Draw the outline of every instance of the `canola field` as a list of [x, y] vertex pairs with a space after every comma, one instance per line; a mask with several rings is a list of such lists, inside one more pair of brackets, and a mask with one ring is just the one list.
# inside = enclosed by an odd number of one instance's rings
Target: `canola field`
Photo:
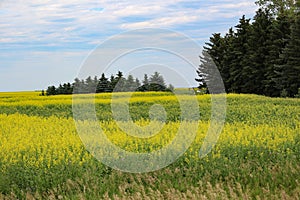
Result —
[[[197, 123], [196, 137], [185, 153], [167, 167], [156, 171], [145, 173], [135, 173], [123, 172], [112, 168], [98, 161], [86, 148], [82, 142], [75, 124], [73, 116], [71, 95], [40, 96], [38, 92], [17, 92], [13, 93], [0, 93], [0, 199], [300, 199], [300, 99], [271, 98], [254, 95], [230, 94], [226, 95], [227, 103], [225, 124], [216, 145], [208, 155], [203, 158], [199, 158], [199, 151], [206, 135], [210, 124], [211, 110], [211, 95], [200, 95], [196, 96], [199, 106], [200, 120], [186, 123], [184, 129], [188, 133], [192, 123]], [[111, 103], [112, 94], [95, 94], [95, 111], [98, 121], [110, 141], [124, 150], [139, 153], [148, 153], [161, 149], [175, 138], [180, 125], [182, 126], [180, 105], [176, 96], [172, 93], [160, 92], [137, 92], [131, 96], [129, 106], [130, 116], [135, 124], [144, 127], [151, 123], [151, 115], [149, 111], [155, 103], [165, 108], [166, 118], [164, 123], [160, 123], [160, 118], [154, 123], [155, 127], [162, 126], [158, 134], [150, 137], [140, 138], [127, 135], [125, 131], [120, 128], [112, 112]], [[117, 93], [119, 103], [129, 96], [125, 93]], [[190, 98], [188, 94], [180, 94], [187, 102]], [[89, 99], [92, 95], [81, 95], [82, 100]], [[91, 123], [83, 118], [82, 123]], [[122, 123], [128, 123], [125, 118]]]

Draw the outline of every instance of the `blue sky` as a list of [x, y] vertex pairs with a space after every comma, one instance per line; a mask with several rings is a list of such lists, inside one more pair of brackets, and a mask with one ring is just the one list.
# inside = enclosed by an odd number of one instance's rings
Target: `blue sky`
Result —
[[[237, 24], [240, 17], [244, 14], [249, 18], [253, 17], [257, 8], [255, 1], [243, 0], [163, 0], [154, 0], [150, 1], [140, 0], [123, 1], [107, 0], [94, 1], [88, 0], [83, 1], [75, 0], [62, 1], [48, 0], [33, 0], [29, 1], [13, 0], [1, 0], [0, 5], [0, 91], [16, 91], [46, 89], [48, 85], [57, 85], [62, 82], [73, 81], [87, 57], [98, 45], [120, 33], [145, 28], [159, 28], [173, 30], [193, 39], [201, 46], [207, 41], [211, 34], [217, 32], [224, 33], [231, 27]], [[127, 57], [122, 63], [112, 69], [124, 71], [128, 76], [128, 66], [140, 66], [141, 61], [136, 62], [141, 55], [137, 53]], [[185, 71], [192, 81], [195, 77], [195, 70], [191, 68]], [[174, 78], [166, 79], [176, 86], [184, 86]], [[154, 53], [150, 57], [155, 55], [157, 64], [161, 58]], [[159, 69], [148, 65], [149, 71]], [[114, 47], [118, 49], [118, 44]]]

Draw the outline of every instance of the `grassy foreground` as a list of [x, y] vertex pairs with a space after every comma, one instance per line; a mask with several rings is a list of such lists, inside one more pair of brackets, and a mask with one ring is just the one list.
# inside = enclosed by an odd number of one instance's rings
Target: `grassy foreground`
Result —
[[[195, 140], [182, 157], [167, 167], [160, 170], [148, 173], [139, 173], [135, 174], [122, 172], [110, 168], [95, 159], [85, 148], [78, 135], [72, 115], [72, 96], [57, 96], [45, 97], [33, 92], [21, 93], [0, 93], [0, 199], [180, 199], [298, 199], [300, 194], [300, 99], [292, 99], [270, 98], [254, 95], [227, 95], [227, 110], [226, 123], [216, 146], [205, 158], [199, 159], [198, 154], [209, 125], [211, 100], [209, 95], [198, 96], [201, 120], [197, 121], [199, 127]], [[135, 93], [130, 100], [130, 114], [135, 123], [144, 126], [150, 124], [149, 109], [154, 104], [161, 104], [165, 109], [167, 114], [166, 123], [158, 135], [145, 139], [139, 139], [129, 136], [118, 127], [111, 112], [111, 94], [97, 94], [95, 99], [98, 119], [108, 138], [117, 145], [128, 151], [137, 152], [149, 152], [159, 149], [173, 140], [180, 124], [180, 107], [176, 97], [172, 93], [150, 92], [148, 93]], [[126, 94], [119, 93], [119, 101], [126, 98]], [[188, 100], [188, 95], [181, 94]]]

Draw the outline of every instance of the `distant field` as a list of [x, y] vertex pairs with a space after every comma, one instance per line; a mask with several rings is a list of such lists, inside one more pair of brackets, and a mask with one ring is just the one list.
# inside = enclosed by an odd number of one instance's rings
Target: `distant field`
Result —
[[[18, 93], [0, 93], [0, 199], [110, 199], [175, 199], [283, 199], [298, 199], [300, 194], [300, 99], [271, 98], [254, 95], [243, 95], [231, 94], [227, 95], [227, 113], [225, 125], [217, 144], [213, 150], [203, 159], [199, 158], [198, 153], [209, 125], [211, 112], [211, 99], [209, 95], [197, 95], [200, 111], [199, 129], [195, 140], [183, 156], [167, 167], [155, 172], [134, 174], [122, 172], [112, 169], [97, 161], [84, 147], [77, 133], [72, 112], [72, 95], [46, 96], [39, 96], [39, 92], [20, 92]], [[180, 124], [180, 106], [176, 96], [172, 93], [158, 92], [134, 93], [130, 100], [130, 114], [135, 123], [144, 126], [150, 123], [149, 110], [153, 104], [161, 104], [167, 113], [166, 124], [159, 134], [146, 139], [138, 139], [127, 135], [117, 126], [111, 111], [111, 94], [95, 94], [95, 107], [98, 120], [105, 129], [105, 133], [110, 140], [127, 151], [138, 152], [149, 152], [162, 148], [174, 138]], [[118, 93], [118, 101], [121, 102], [127, 98], [128, 93]], [[183, 91], [181, 97], [188, 101], [191, 97]], [[80, 95], [83, 100], [93, 95]]]

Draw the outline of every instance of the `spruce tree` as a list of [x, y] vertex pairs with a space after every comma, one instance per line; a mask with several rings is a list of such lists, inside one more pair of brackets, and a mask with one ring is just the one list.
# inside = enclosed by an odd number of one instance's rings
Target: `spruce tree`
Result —
[[229, 80], [228, 80], [231, 84], [231, 90], [236, 93], [240, 93], [241, 91], [242, 86], [244, 85], [247, 80], [243, 76], [243, 62], [246, 55], [248, 49], [247, 44], [251, 26], [250, 25], [250, 19], [246, 19], [244, 15], [239, 21], [239, 24], [235, 26], [237, 30], [235, 34], [235, 36], [232, 41], [232, 50], [230, 53], [230, 57], [233, 58], [229, 64]]
[[150, 86], [149, 84], [149, 90], [152, 91], [164, 91], [166, 90], [166, 86], [163, 76], [158, 72], [154, 72], [153, 76], [152, 74], [149, 81]]
[[283, 88], [287, 93], [289, 97], [294, 97], [297, 93], [298, 95], [298, 88], [300, 88], [300, 80], [299, 76], [300, 72], [300, 1], [298, 0], [297, 0], [296, 5], [297, 10], [296, 8], [295, 18], [294, 22], [291, 27], [291, 32], [290, 39], [283, 52], [281, 56], [286, 60], [285, 64], [281, 65], [282, 72], [281, 73], [282, 78], [281, 81]]
[[116, 92], [120, 92], [125, 91], [125, 83], [126, 79], [123, 77], [123, 73], [120, 71], [119, 70], [115, 79], [115, 85], [116, 83], [114, 90]]
[[221, 63], [221, 68], [219, 68], [224, 84], [225, 88], [227, 93], [232, 92], [233, 92], [232, 83], [233, 79], [230, 76], [230, 67], [232, 63], [232, 62], [235, 58], [233, 53], [234, 51], [234, 49], [233, 42], [236, 38], [235, 34], [232, 28], [230, 28], [228, 33], [225, 35], [224, 40], [224, 52], [223, 59]]
[[99, 82], [97, 86], [96, 92], [99, 93], [107, 92], [109, 88], [109, 83], [107, 78], [106, 78], [104, 73], [102, 73], [101, 78], [100, 76]]
[[282, 77], [281, 72], [282, 74], [282, 65], [286, 63], [286, 60], [279, 54], [282, 54], [283, 50], [287, 44], [290, 36], [290, 32], [291, 18], [284, 14], [280, 14], [272, 23], [268, 39], [266, 43], [266, 48], [268, 52], [265, 61], [266, 70], [264, 75], [265, 79], [262, 83], [264, 86], [264, 95], [270, 96], [272, 97], [276, 97], [280, 96], [280, 93], [283, 89], [281, 81]]
[[254, 17], [254, 21], [252, 25], [247, 39], [246, 48], [246, 53], [241, 63], [242, 67], [241, 77], [245, 80], [241, 88], [241, 93], [247, 93], [264, 94], [264, 88], [263, 81], [265, 80], [266, 66], [265, 64], [266, 56], [268, 56], [268, 51], [266, 48], [266, 44], [268, 40], [269, 34], [273, 20], [270, 14], [268, 9], [263, 10], [259, 9]]
[[135, 81], [132, 75], [128, 75], [127, 79], [126, 79], [124, 87], [124, 91], [133, 91], [137, 88], [136, 87]]

